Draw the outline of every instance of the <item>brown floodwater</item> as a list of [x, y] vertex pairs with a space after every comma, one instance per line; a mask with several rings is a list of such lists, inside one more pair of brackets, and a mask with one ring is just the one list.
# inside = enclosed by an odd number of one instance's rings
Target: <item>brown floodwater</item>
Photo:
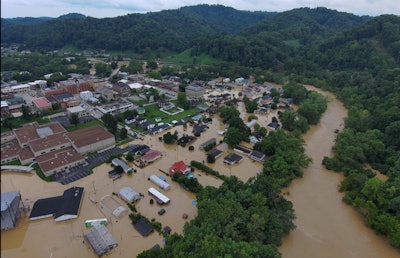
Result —
[[[342, 202], [342, 193], [338, 192], [338, 186], [343, 179], [343, 175], [326, 170], [321, 163], [324, 156], [332, 156], [331, 149], [334, 141], [335, 129], [343, 129], [343, 120], [347, 115], [347, 111], [339, 101], [330, 93], [318, 91], [330, 98], [327, 111], [323, 114], [320, 124], [311, 127], [304, 137], [306, 144], [306, 154], [313, 159], [313, 163], [304, 170], [304, 176], [300, 179], [296, 179], [288, 188], [283, 190], [287, 199], [293, 203], [297, 218], [295, 222], [297, 228], [284, 238], [279, 250], [284, 258], [336, 257], [347, 258], [359, 257], [384, 258], [400, 257], [400, 252], [389, 245], [388, 241], [383, 237], [375, 234], [373, 230], [364, 225], [362, 219], [352, 207]], [[307, 88], [317, 90], [312, 87]]]

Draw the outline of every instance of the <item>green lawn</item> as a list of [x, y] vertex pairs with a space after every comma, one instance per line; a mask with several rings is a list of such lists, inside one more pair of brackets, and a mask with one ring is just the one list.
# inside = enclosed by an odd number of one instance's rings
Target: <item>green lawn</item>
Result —
[[103, 127], [105, 127], [103, 122], [100, 121], [96, 119], [85, 123], [81, 123], [76, 126], [72, 125], [74, 126], [72, 126], [65, 129], [70, 132], [73, 131], [84, 128], [87, 128], [95, 125], [99, 125]]
[[198, 113], [200, 111], [196, 108], [192, 108], [184, 111], [175, 115], [169, 115], [159, 110], [159, 108], [157, 104], [152, 104], [154, 105], [145, 106], [146, 112], [143, 116], [149, 121], [155, 122], [155, 118], [162, 118], [162, 122], [167, 123], [169, 123], [174, 120], [179, 120]]

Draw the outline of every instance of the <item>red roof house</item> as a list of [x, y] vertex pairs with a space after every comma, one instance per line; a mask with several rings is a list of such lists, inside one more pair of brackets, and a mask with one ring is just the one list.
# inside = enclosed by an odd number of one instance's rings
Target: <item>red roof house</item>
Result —
[[152, 162], [154, 161], [162, 156], [162, 153], [159, 151], [155, 150], [151, 150], [146, 153], [146, 154], [141, 157], [141, 160], [144, 162]]
[[186, 174], [190, 172], [190, 167], [187, 165], [182, 161], [177, 161], [179, 162], [176, 162], [171, 166], [169, 170], [169, 174], [172, 175], [177, 172], [178, 172], [185, 175]]

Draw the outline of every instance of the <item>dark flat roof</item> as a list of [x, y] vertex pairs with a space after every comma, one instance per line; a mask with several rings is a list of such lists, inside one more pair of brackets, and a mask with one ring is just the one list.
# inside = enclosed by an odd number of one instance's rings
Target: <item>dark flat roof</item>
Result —
[[134, 228], [143, 236], [147, 236], [152, 232], [155, 230], [153, 228], [145, 219], [141, 218], [134, 224]]
[[242, 160], [243, 158], [243, 157], [234, 153], [231, 153], [229, 154], [223, 159], [231, 163], [238, 162]]

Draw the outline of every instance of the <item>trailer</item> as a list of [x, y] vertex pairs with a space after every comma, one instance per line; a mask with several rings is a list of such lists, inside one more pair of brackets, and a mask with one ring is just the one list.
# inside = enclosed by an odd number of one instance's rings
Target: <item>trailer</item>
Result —
[[170, 201], [170, 199], [154, 188], [152, 187], [148, 189], [148, 193], [154, 197], [155, 197], [158, 203], [161, 204], [168, 204]]

